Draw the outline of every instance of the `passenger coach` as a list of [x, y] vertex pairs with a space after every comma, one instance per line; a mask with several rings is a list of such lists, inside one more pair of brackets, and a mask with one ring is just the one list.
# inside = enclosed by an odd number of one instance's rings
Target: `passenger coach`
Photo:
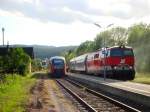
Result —
[[95, 52], [90, 53], [82, 55], [78, 57], [74, 58], [70, 61], [70, 70], [73, 71], [84, 72], [88, 74], [103, 75], [104, 73], [104, 69], [106, 72], [106, 76], [112, 78], [118, 79], [122, 79], [133, 80], [135, 76], [134, 61], [134, 55], [133, 50], [131, 47], [123, 46], [114, 46], [105, 49], [105, 57], [104, 54], [104, 49], [101, 49]]
[[50, 76], [55, 77], [64, 77], [66, 73], [66, 62], [64, 57], [58, 56], [54, 56], [56, 57], [51, 57], [48, 62], [48, 72]]

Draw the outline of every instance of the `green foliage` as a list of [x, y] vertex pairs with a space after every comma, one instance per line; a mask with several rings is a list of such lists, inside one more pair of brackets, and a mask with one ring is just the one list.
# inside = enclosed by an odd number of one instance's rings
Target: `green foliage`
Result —
[[7, 55], [0, 58], [1, 64], [0, 63], [1, 67], [1, 71], [5, 72], [6, 73], [21, 73], [19, 74], [24, 75], [28, 73], [29, 73], [29, 65], [31, 61], [30, 57], [24, 52], [22, 48], [10, 48], [12, 49], [8, 49], [8, 53]]
[[139, 83], [150, 84], [150, 74], [148, 73], [137, 73], [134, 80], [131, 81], [134, 82]]
[[117, 28], [113, 28], [109, 30], [104, 31], [99, 33], [94, 40], [94, 46], [93, 50], [97, 50], [103, 47], [104, 45], [104, 40], [105, 42], [105, 46], [106, 46], [123, 45], [121, 44], [125, 45], [127, 42], [127, 40], [128, 34], [126, 29], [121, 27], [115, 27]]
[[27, 99], [29, 99], [29, 91], [31, 87], [35, 83], [35, 79], [32, 79], [28, 77], [22, 77], [18, 75], [15, 75], [7, 74], [5, 78], [5, 82], [1, 83], [0, 84], [0, 112], [23, 112], [25, 111], [25, 107], [27, 103]]
[[134, 48], [134, 51], [136, 59], [135, 61], [136, 63], [136, 67], [137, 71], [142, 72], [150, 72], [150, 51], [149, 53], [150, 49], [150, 25], [142, 24], [143, 23], [139, 24], [133, 26], [129, 28], [129, 33], [128, 44]]
[[110, 32], [110, 36], [109, 40], [108, 38], [109, 42], [114, 42], [110, 44], [112, 45], [110, 46], [117, 45], [126, 45], [127, 43], [128, 33], [127, 29], [126, 29], [122, 27], [115, 27], [117, 28], [113, 28], [108, 32]]
[[75, 56], [76, 58], [75, 50], [69, 50], [68, 52], [64, 52], [61, 54], [64, 58], [65, 56], [66, 63], [69, 64], [70, 59], [74, 58]]
[[[108, 40], [110, 36], [110, 32], [109, 31], [105, 31], [103, 32], [102, 32], [96, 36], [96, 38], [94, 40], [94, 50], [97, 50], [103, 47], [104, 45], [104, 40], [105, 38], [105, 42], [108, 43]], [[107, 44], [106, 45], [107, 47]]]
[[81, 55], [85, 53], [93, 51], [94, 46], [94, 42], [92, 41], [86, 41], [82, 43], [81, 43], [79, 47], [76, 49], [76, 53], [77, 55]]
[[133, 26], [129, 28], [129, 33], [128, 44], [133, 46], [137, 46], [142, 42], [141, 39], [144, 39], [145, 36], [147, 32], [148, 33], [146, 30], [146, 25], [145, 25], [141, 23], [142, 24], [138, 24]]
[[42, 70], [42, 65], [41, 64], [42, 60], [38, 58], [39, 59], [36, 59], [32, 60], [32, 64], [31, 62], [32, 66], [32, 72], [38, 71]]

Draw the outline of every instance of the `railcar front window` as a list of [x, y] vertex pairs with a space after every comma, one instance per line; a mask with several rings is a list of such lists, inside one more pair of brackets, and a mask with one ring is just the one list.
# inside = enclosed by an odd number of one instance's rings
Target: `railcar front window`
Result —
[[63, 60], [57, 60], [59, 59], [55, 60], [57, 59], [53, 60], [53, 64], [56, 66], [63, 66], [64, 64]]

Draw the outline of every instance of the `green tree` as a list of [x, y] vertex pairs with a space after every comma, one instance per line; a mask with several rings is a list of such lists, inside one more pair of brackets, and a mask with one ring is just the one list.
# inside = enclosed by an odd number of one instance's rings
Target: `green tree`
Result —
[[5, 54], [7, 55], [1, 57], [1, 61], [2, 61], [0, 64], [3, 72], [8, 73], [21, 73], [19, 74], [24, 75], [29, 72], [29, 65], [31, 61], [30, 57], [24, 52], [22, 48], [9, 48], [8, 50], [8, 54]]
[[127, 29], [126, 29], [122, 27], [117, 27], [115, 28], [111, 28], [113, 29], [109, 30], [110, 34], [110, 36], [108, 40], [109, 40], [109, 42], [110, 46], [119, 45], [126, 45], [127, 43], [128, 33]]
[[139, 24], [136, 24], [129, 28], [129, 33], [128, 44], [134, 46], [140, 46], [138, 45], [142, 43], [140, 42], [145, 43], [149, 43], [150, 39], [150, 35], [149, 37], [150, 33], [150, 26], [145, 24], [141, 24], [143, 23]]
[[136, 24], [129, 28], [129, 34], [128, 41], [128, 45], [132, 46], [134, 49], [135, 57], [136, 67], [137, 71], [142, 72], [150, 72], [150, 51], [149, 53], [150, 45], [150, 25], [139, 23], [141, 24]]
[[94, 40], [94, 50], [97, 50], [103, 47], [104, 47], [104, 39], [105, 41], [105, 46], [110, 46], [111, 43], [112, 45], [114, 41], [111, 39], [111, 32], [107, 30], [107, 31], [100, 32], [96, 37]]
[[82, 43], [81, 43], [77, 49], [76, 48], [76, 53], [77, 55], [81, 55], [85, 53], [93, 51], [94, 47], [94, 42], [92, 41], [86, 41]]
[[31, 61], [30, 57], [24, 52], [22, 48], [12, 48], [14, 49], [10, 49], [9, 54], [10, 58], [10, 62], [9, 69], [12, 69], [13, 72], [18, 72], [23, 75], [24, 75], [29, 72], [29, 65]]
[[33, 73], [35, 71], [40, 71], [42, 69], [42, 65], [41, 64], [42, 60], [38, 58], [33, 60], [32, 61], [32, 69]]
[[76, 50], [68, 50], [70, 51], [66, 51], [61, 54], [61, 55], [65, 57], [67, 65], [68, 63], [69, 65], [69, 61], [76, 56], [75, 51]]

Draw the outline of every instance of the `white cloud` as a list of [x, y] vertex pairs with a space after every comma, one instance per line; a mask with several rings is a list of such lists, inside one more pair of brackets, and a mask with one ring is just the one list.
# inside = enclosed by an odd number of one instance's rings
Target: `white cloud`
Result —
[[114, 27], [117, 26], [121, 26], [128, 27], [133, 24], [139, 22], [143, 22], [150, 23], [150, 0], [104, 0], [106, 1], [100, 0], [0, 0], [0, 25], [6, 27], [6, 40], [9, 40], [13, 44], [39, 44], [54, 45], [58, 46], [63, 45], [76, 45], [87, 40], [93, 40], [97, 33], [102, 30], [92, 24], [95, 22], [99, 23], [101, 26], [106, 27], [109, 23], [114, 23]]
[[[68, 23], [73, 22], [77, 20], [84, 22], [94, 21], [95, 20], [90, 20], [92, 16], [104, 16], [108, 17], [110, 16], [122, 19], [130, 19], [134, 17], [136, 18], [140, 18], [146, 16], [150, 14], [150, 1], [148, 0], [104, 0], [106, 1], [100, 0], [74, 0], [76, 1], [68, 0], [1, 0], [0, 3], [0, 9], [5, 10], [11, 12], [19, 12], [26, 16], [43, 21], [51, 21], [64, 23]], [[89, 16], [89, 21], [88, 19]]]
[[150, 15], [150, 1], [148, 0], [104, 0], [106, 1], [100, 0], [89, 0], [88, 4], [91, 9], [96, 9], [94, 10], [98, 12], [102, 12], [102, 15], [98, 15], [100, 16], [110, 16], [119, 18], [124, 19], [136, 18], [143, 17], [149, 15]]
[[[7, 16], [6, 15], [4, 19], [8, 22], [4, 24], [5, 30], [6, 28], [5, 35], [5, 44], [8, 40], [10, 44], [32, 44], [51, 45], [57, 46], [68, 45], [78, 45], [86, 40], [93, 40], [93, 39], [98, 31], [100, 30], [97, 28], [92, 24], [88, 24], [78, 21], [76, 21], [70, 24], [63, 24], [54, 22], [50, 22], [44, 23], [37, 20], [32, 19], [27, 17], [20, 17], [8, 13]], [[0, 20], [0, 25], [3, 21]], [[0, 13], [0, 17], [2, 14], [3, 13]], [[0, 40], [1, 42], [1, 38]]]
[[5, 16], [18, 17], [24, 17], [24, 16], [21, 12], [17, 11], [12, 12], [14, 13], [7, 11], [5, 11], [0, 9], [0, 16]]

